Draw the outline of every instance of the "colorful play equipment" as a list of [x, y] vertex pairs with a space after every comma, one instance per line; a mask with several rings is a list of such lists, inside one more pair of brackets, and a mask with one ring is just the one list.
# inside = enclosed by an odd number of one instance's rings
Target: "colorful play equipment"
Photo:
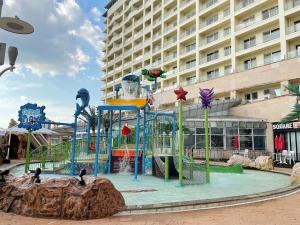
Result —
[[[79, 89], [76, 98], [81, 100], [81, 104], [77, 103], [74, 115], [74, 123], [63, 123], [41, 120], [39, 124], [52, 124], [70, 126], [73, 130], [73, 138], [60, 144], [49, 146], [42, 146], [30, 152], [26, 161], [27, 170], [33, 171], [38, 167], [42, 168], [43, 172], [74, 175], [79, 173], [83, 167], [88, 174], [96, 176], [100, 173], [120, 173], [125, 167], [127, 172], [132, 173], [134, 180], [138, 180], [138, 175], [152, 175], [164, 178], [166, 181], [172, 178], [179, 178], [179, 185], [190, 184], [198, 184], [209, 182], [209, 159], [208, 144], [207, 148], [206, 163], [193, 160], [192, 156], [184, 153], [183, 148], [183, 106], [187, 93], [182, 87], [175, 91], [179, 105], [177, 123], [177, 116], [175, 112], [163, 112], [151, 111], [150, 92], [155, 92], [157, 79], [165, 77], [165, 72], [160, 69], [147, 70], [143, 68], [142, 73], [150, 82], [154, 80], [155, 84], [151, 91], [150, 85], [141, 85], [139, 75], [130, 74], [122, 78], [121, 85], [114, 86], [115, 98], [107, 100], [107, 104], [97, 106], [97, 130], [95, 140], [91, 138], [90, 130], [92, 118], [86, 110], [89, 103], [89, 92], [85, 89]], [[212, 99], [212, 90], [202, 89], [201, 96], [203, 107], [209, 107]], [[85, 117], [87, 136], [79, 139], [77, 135], [78, 120]], [[122, 99], [118, 93], [123, 92]], [[222, 170], [217, 167], [217, 171]]]

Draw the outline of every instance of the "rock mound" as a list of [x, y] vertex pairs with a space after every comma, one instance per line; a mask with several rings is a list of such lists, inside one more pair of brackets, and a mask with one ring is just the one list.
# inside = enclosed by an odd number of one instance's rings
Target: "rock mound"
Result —
[[300, 162], [296, 163], [293, 167], [291, 175], [291, 184], [294, 185], [300, 185], [300, 163], [298, 163]]
[[6, 183], [0, 186], [0, 210], [7, 212], [11, 212], [27, 216], [36, 217], [47, 217], [71, 219], [75, 219], [79, 220], [84, 219], [92, 219], [110, 216], [122, 210], [125, 205], [124, 199], [120, 192], [116, 190], [112, 183], [108, 179], [88, 177], [85, 178], [86, 185], [84, 186], [79, 185], [79, 181], [74, 178], [62, 178], [58, 179], [54, 178], [43, 178], [41, 184], [36, 184], [32, 182], [32, 178], [28, 176], [19, 177], [9, 176], [6, 179]]
[[234, 154], [234, 155], [230, 157], [230, 158], [227, 162], [228, 165], [234, 165], [239, 164], [246, 168], [253, 168], [261, 170], [273, 170], [273, 161], [271, 156], [259, 156], [254, 160], [252, 160], [243, 156]]

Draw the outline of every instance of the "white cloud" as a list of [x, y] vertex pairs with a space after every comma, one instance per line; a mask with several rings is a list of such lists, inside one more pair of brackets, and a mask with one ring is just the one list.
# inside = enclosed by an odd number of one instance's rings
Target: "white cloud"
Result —
[[20, 96], [21, 103], [22, 102], [24, 102], [25, 103], [29, 101], [29, 98], [26, 96]]
[[[75, 0], [46, 0], [40, 1], [22, 0], [22, 4], [16, 0], [4, 0], [3, 15], [7, 15], [11, 16], [16, 15], [33, 25], [35, 29], [34, 33], [30, 35], [13, 35], [7, 32], [1, 32], [1, 39], [9, 45], [13, 45], [19, 47], [19, 55], [17, 62], [18, 73], [22, 74], [24, 71], [29, 70], [33, 73], [41, 76], [47, 74], [54, 76], [57, 75], [66, 75], [73, 76], [85, 70], [90, 62], [94, 62], [100, 57], [101, 47], [101, 29], [86, 18], [81, 9]], [[85, 49], [83, 43], [87, 43], [91, 50]], [[80, 49], [75, 46], [82, 46]], [[96, 13], [95, 9], [91, 10]], [[91, 51], [96, 51], [96, 54]]]
[[93, 7], [91, 10], [91, 14], [93, 15], [95, 21], [99, 22], [101, 17], [102, 16], [100, 11], [99, 11], [97, 7]]

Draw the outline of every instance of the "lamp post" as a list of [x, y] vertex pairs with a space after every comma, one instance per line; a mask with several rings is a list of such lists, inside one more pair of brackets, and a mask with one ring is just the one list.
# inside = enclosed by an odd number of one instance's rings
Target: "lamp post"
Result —
[[[2, 14], [3, 0], [0, 0], [0, 28], [12, 33], [21, 34], [30, 34], [34, 32], [34, 30], [33, 26], [28, 23], [24, 21], [19, 19], [17, 16], [13, 17], [2, 17]], [[18, 54], [18, 49], [15, 47], [10, 47], [9, 46], [8, 51], [9, 63], [11, 65], [0, 72], [0, 78], [5, 72], [9, 71], [13, 72], [15, 68], [15, 64]], [[0, 43], [0, 66], [4, 64], [6, 45], [5, 43]]]

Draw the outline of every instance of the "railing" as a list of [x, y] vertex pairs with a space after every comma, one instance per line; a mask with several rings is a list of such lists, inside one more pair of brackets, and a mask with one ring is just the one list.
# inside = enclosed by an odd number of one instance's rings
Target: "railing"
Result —
[[247, 47], [243, 44], [237, 46], [237, 51], [240, 51], [250, 49], [254, 47], [258, 47], [263, 46], [267, 43], [275, 40], [278, 40], [280, 36], [271, 37], [273, 36], [271, 36], [269, 40], [264, 40], [264, 39], [258, 42], [252, 43], [251, 45], [247, 46]]
[[185, 6], [191, 2], [193, 1], [191, 0], [184, 0], [180, 3], [180, 7], [184, 7]]
[[300, 25], [294, 25], [289, 27], [288, 26], [287, 33], [288, 34], [289, 34], [293, 33], [298, 32], [300, 31]]
[[164, 43], [163, 47], [165, 48], [170, 46], [171, 45], [172, 45], [177, 42], [177, 39], [173, 39], [169, 41], [165, 43]]
[[288, 10], [296, 7], [300, 5], [300, 1], [298, 0], [291, 0], [287, 2], [286, 1], [285, 10]]
[[152, 52], [155, 53], [161, 51], [161, 46], [153, 48]]
[[161, 24], [161, 18], [158, 18], [160, 19], [155, 19], [157, 20], [153, 21], [153, 26], [155, 26], [159, 24]]
[[205, 10], [209, 8], [211, 8], [221, 0], [210, 0], [208, 1], [204, 4], [200, 5], [200, 11]]
[[196, 67], [196, 63], [191, 63], [193, 64], [188, 64], [180, 66], [180, 71], [183, 71], [191, 69]]
[[165, 0], [164, 3], [165, 5], [174, 0]]
[[204, 46], [202, 45], [206, 45], [211, 44], [213, 43], [229, 37], [231, 33], [230, 32], [226, 33], [223, 32], [220, 36], [219, 34], [217, 38], [210, 41], [209, 41], [206, 36], [205, 40], [203, 40], [200, 42], [200, 46], [199, 46], [200, 48]]
[[183, 55], [194, 51], [195, 53], [196, 51], [196, 46], [195, 46], [191, 48], [185, 48], [180, 50], [180, 55]]
[[225, 53], [223, 52], [219, 52], [219, 53], [214, 55], [210, 57], [207, 57], [207, 56], [203, 58], [200, 59], [200, 64], [202, 64], [212, 62], [216, 60], [222, 59], [223, 58], [228, 57], [231, 55], [229, 54], [230, 55], [225, 55]]
[[278, 11], [277, 10], [276, 14], [273, 15], [265, 19], [264, 20], [261, 16], [259, 19], [256, 19], [248, 23], [241, 23], [236, 26], [236, 30], [238, 31], [243, 29], [246, 28], [253, 26], [255, 26], [255, 27], [260, 23], [264, 24], [266, 21], [274, 18], [278, 15]]
[[162, 5], [161, 3], [157, 5], [153, 8], [153, 12], [156, 13], [156, 10], [157, 12], [159, 8], [160, 10]]
[[178, 27], [177, 26], [177, 23], [173, 23], [164, 28], [164, 33], [166, 33], [173, 29], [174, 28]]
[[153, 67], [157, 67], [161, 65], [161, 60], [157, 61], [153, 63], [152, 64]]
[[294, 51], [289, 51], [287, 57], [288, 55], [288, 59], [295, 58], [295, 57], [299, 57], [300, 55], [300, 50], [292, 50]]
[[201, 23], [200, 25], [200, 29], [206, 28], [208, 26], [212, 26], [221, 21], [222, 19], [229, 18], [230, 14], [225, 14], [221, 13], [223, 14], [218, 14], [218, 18], [214, 21], [208, 23], [207, 21]]
[[164, 91], [172, 90], [177, 88], [177, 84], [172, 85], [167, 87], [164, 87], [163, 90]]
[[177, 54], [173, 55], [175, 54], [170, 54], [172, 55], [167, 55], [169, 56], [164, 57], [164, 62], [168, 62], [172, 60], [177, 58]]
[[125, 39], [124, 45], [125, 44], [130, 43], [132, 40], [132, 38], [129, 38]]
[[153, 35], [153, 39], [155, 39], [161, 36], [163, 34], [161, 32], [157, 32]]
[[177, 7], [174, 7], [174, 8], [170, 10], [164, 14], [164, 18], [167, 18], [172, 15], [176, 13], [177, 11]]
[[194, 28], [192, 29], [187, 31], [180, 35], [180, 39], [182, 39], [191, 35], [192, 35], [196, 32], [196, 28]]
[[261, 0], [246, 0], [248, 1], [243, 1], [239, 4], [236, 6], [235, 11], [238, 11], [256, 2], [258, 2]]
[[140, 30], [140, 31], [134, 34], [134, 38], [135, 38], [143, 34], [143, 29]]
[[129, 50], [124, 53], [124, 56], [127, 56], [131, 54], [132, 53], [132, 49]]
[[192, 18], [196, 15], [196, 12], [194, 11], [192, 12], [191, 12], [187, 15], [186, 15], [182, 18], [180, 19], [180, 23], [185, 23], [183, 22], [187, 21]]
[[194, 77], [191, 79], [187, 80], [183, 82], [181, 82], [182, 87], [183, 86], [186, 86], [194, 84], [198, 82], [200, 80], [195, 77]]

